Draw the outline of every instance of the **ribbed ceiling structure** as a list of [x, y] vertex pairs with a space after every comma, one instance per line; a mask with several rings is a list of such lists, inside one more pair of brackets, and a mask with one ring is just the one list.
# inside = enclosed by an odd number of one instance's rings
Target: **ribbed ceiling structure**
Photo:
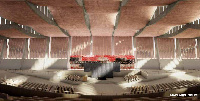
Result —
[[[44, 37], [58, 37], [81, 36], [123, 36], [146, 37], [185, 38], [193, 38], [200, 37], [200, 26], [199, 22], [200, 14], [200, 0], [0, 0], [0, 17], [7, 19], [1, 21], [0, 30], [0, 36], [11, 38], [21, 38]], [[3, 23], [7, 21], [14, 22], [12, 23]], [[24, 29], [23, 26], [28, 26]]]

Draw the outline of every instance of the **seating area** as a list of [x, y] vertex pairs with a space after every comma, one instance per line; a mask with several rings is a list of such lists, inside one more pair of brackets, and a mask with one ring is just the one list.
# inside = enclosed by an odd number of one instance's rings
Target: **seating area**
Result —
[[[103, 100], [95, 100], [98, 99], [93, 97], [98, 96], [98, 95], [93, 96], [93, 95], [89, 96], [85, 95], [84, 96], [76, 91], [77, 93], [73, 92], [75, 91], [73, 87], [68, 87], [64, 86], [39, 83], [31, 82], [24, 82], [18, 85], [15, 82], [17, 81], [13, 81], [16, 79], [6, 79], [6, 80], [2, 78], [0, 83], [5, 85], [6, 81], [7, 81], [7, 85], [9, 85], [5, 90], [11, 86], [14, 86], [20, 89], [26, 89], [34, 93], [28, 93], [25, 90], [19, 91], [27, 93], [27, 96], [22, 93], [18, 95], [14, 95], [7, 92], [4, 92], [5, 94], [0, 95], [1, 100], [18, 101], [28, 101], [32, 100], [33, 101], [37, 100], [44, 101], [66, 101], [64, 100], [73, 101], [98, 101], [102, 101]], [[162, 96], [162, 94], [167, 92], [167, 91], [185, 88], [195, 87], [200, 85], [200, 83], [196, 81], [177, 81], [179, 82], [163, 83], [152, 85], [135, 86], [131, 88], [132, 91], [127, 94], [121, 95], [103, 96], [102, 98], [99, 94], [99, 98], [105, 99], [111, 99], [114, 101], [167, 101], [171, 100], [180, 101], [194, 101], [198, 98], [196, 97], [166, 97], [170, 95], [169, 94], [166, 96]], [[62, 97], [63, 94], [69, 96], [74, 95], [78, 95], [81, 97], [79, 98], [69, 98]], [[78, 77], [78, 75], [66, 75], [70, 78], [70, 76], [73, 77]], [[56, 95], [54, 94], [59, 94], [62, 96], [51, 96], [54, 95]], [[49, 95], [44, 93], [51, 93], [52, 95], [48, 96]], [[77, 89], [81, 89], [82, 88], [74, 87]], [[22, 82], [21, 80], [16, 82], [18, 82], [18, 83]], [[39, 95], [32, 95], [36, 93], [39, 93], [37, 94]], [[131, 75], [134, 76], [139, 76], [137, 75]], [[11, 90], [15, 91], [14, 89]], [[1, 87], [5, 88], [2, 86], [1, 86]], [[37, 92], [42, 92], [40, 93]], [[11, 95], [13, 96], [8, 96]]]
[[83, 61], [88, 62], [101, 62], [106, 61], [113, 62], [117, 62], [125, 64], [130, 64], [134, 62], [135, 57], [132, 55], [96, 55], [92, 56], [82, 55], [71, 55], [70, 58], [70, 62], [85, 62]]
[[93, 101], [91, 99], [81, 98], [72, 98], [58, 97], [54, 98], [46, 97], [40, 97], [36, 96], [30, 97], [21, 96], [19, 97], [15, 96], [11, 96], [7, 94], [3, 93], [0, 93], [0, 101], [8, 101], [6, 100], [11, 101], [38, 101], [36, 100], [43, 101], [66, 101], [64, 100], [71, 101]]
[[81, 77], [77, 75], [67, 75], [65, 78], [65, 80], [76, 81], [80, 81]]
[[71, 64], [71, 69], [84, 69], [84, 67], [83, 67], [79, 64]]
[[134, 82], [139, 80], [138, 76], [136, 75], [128, 75], [124, 76], [125, 82], [126, 80], [129, 84], [129, 82]]
[[[90, 98], [74, 98], [58, 97], [54, 98], [46, 97], [41, 97], [35, 96], [29, 97], [21, 96], [17, 97], [19, 96], [11, 96], [7, 94], [3, 93], [0, 93], [0, 101], [37, 101], [35, 100], [44, 101], [92, 101], [92, 99]], [[127, 97], [123, 98], [123, 97], [118, 98], [114, 98], [113, 101], [196, 101], [198, 100], [197, 96], [192, 96], [194, 97], [157, 97], [153, 98], [149, 97], [137, 97], [131, 98]]]
[[158, 97], [154, 98], [144, 97], [140, 97], [138, 98], [123, 98], [113, 99], [113, 101], [197, 101], [197, 97]]
[[70, 57], [70, 61], [71, 69], [83, 69], [85, 68], [81, 65], [84, 63], [119, 63], [120, 65], [120, 69], [126, 69], [126, 70], [130, 69], [134, 69], [135, 57], [131, 55], [123, 55], [125, 56], [121, 55], [99, 55], [89, 56], [85, 55], [87, 56], [83, 55], [82, 56], [80, 55], [71, 55]]
[[13, 86], [27, 89], [32, 90], [39, 91], [48, 92], [57, 93], [70, 94], [74, 94], [74, 88], [72, 87], [64, 86], [56, 85], [52, 85], [41, 83], [26, 82], [22, 82], [24, 83], [18, 85], [15, 83], [14, 82], [14, 81], [10, 83], [11, 82], [5, 82], [8, 80], [5, 80], [1, 81], [1, 84]]
[[154, 93], [163, 92], [176, 89], [187, 88], [191, 87], [198, 86], [200, 85], [200, 83], [195, 81], [189, 81], [185, 80], [187, 81], [180, 81], [168, 83], [164, 83], [153, 85], [147, 85], [137, 86], [133, 86], [130, 91], [130, 94], [145, 94]]
[[120, 69], [134, 69], [134, 63], [130, 64], [120, 64]]

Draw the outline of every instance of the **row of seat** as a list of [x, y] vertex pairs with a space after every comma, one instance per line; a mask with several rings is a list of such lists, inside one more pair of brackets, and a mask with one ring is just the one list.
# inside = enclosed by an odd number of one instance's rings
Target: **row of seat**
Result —
[[113, 101], [197, 101], [197, 97], [158, 97], [154, 98], [144, 97], [140, 97], [138, 98], [121, 98], [113, 99]]
[[91, 99], [81, 98], [72, 98], [58, 97], [54, 98], [44, 97], [32, 96], [34, 97], [27, 97], [21, 96], [19, 97], [15, 96], [11, 96], [7, 94], [3, 93], [0, 93], [0, 101], [93, 101]]
[[79, 65], [81, 64], [71, 64], [71, 69], [83, 69], [85, 68]]
[[[120, 64], [120, 69], [134, 69], [134, 64]], [[85, 68], [79, 65], [81, 64], [71, 64], [71, 69], [83, 69]]]
[[56, 93], [72, 94], [74, 94], [74, 88], [72, 87], [63, 86], [59, 85], [55, 85], [43, 84], [39, 83], [27, 82], [23, 82], [23, 83], [19, 85], [15, 85], [15, 83], [7, 83], [6, 80], [2, 80], [1, 83], [2, 84], [13, 86], [14, 86], [18, 87], [32, 90], [41, 91]]
[[152, 85], [147, 85], [137, 86], [133, 86], [130, 91], [130, 94], [144, 94], [153, 93], [164, 92], [170, 90], [185, 88], [187, 88], [195, 86], [200, 85], [200, 83], [195, 81], [191, 81], [185, 80], [183, 81], [174, 82], [168, 83], [164, 83]]
[[[44, 97], [32, 96], [34, 97], [26, 97], [22, 96], [18, 97], [14, 96], [9, 96], [9, 95], [4, 93], [0, 93], [0, 101], [8, 101], [6, 100], [11, 101], [38, 101], [36, 100], [43, 101], [92, 101], [92, 99], [88, 98], [72, 98], [58, 97], [54, 98]], [[194, 97], [157, 97], [151, 98], [153, 97], [149, 98], [151, 97], [142, 97], [126, 98], [114, 98], [113, 101], [198, 101], [198, 100], [197, 96], [192, 96]]]
[[67, 75], [65, 78], [65, 80], [76, 81], [80, 81], [81, 77], [77, 75]]
[[131, 82], [138, 81], [139, 79], [137, 75], [127, 75], [125, 76], [124, 77], [125, 81], [128, 81], [128, 83]]
[[130, 64], [120, 64], [120, 68], [123, 69], [134, 69], [134, 63]]

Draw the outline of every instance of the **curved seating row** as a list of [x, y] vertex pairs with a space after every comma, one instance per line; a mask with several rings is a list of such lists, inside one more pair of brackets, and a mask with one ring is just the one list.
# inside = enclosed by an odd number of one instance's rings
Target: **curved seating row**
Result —
[[130, 91], [130, 94], [143, 94], [154, 93], [163, 92], [176, 89], [187, 88], [197, 86], [199, 86], [200, 84], [199, 82], [193, 81], [184, 80], [184, 81], [173, 82], [169, 83], [164, 83], [153, 85], [147, 85], [137, 86], [133, 86]]
[[84, 98], [73, 98], [59, 97], [54, 98], [46, 97], [41, 97], [35, 96], [31, 97], [19, 96], [11, 96], [7, 94], [3, 93], [0, 93], [0, 101], [93, 101], [91, 99], [87, 98], [88, 99]]
[[140, 97], [138, 98], [123, 98], [113, 99], [113, 101], [197, 101], [197, 97], [158, 97], [154, 98], [144, 97]]
[[80, 81], [81, 77], [77, 75], [67, 75], [65, 78], [65, 80], [76, 81]]
[[29, 82], [23, 82], [22, 84], [18, 85], [15, 84], [14, 81], [10, 83], [7, 83], [6, 80], [2, 80], [1, 83], [1, 84], [6, 85], [14, 86], [16, 87], [23, 88], [31, 90], [40, 91], [46, 92], [57, 93], [72, 94], [74, 94], [74, 88], [72, 87], [57, 85], [52, 85], [39, 83]]
[[127, 75], [125, 76], [124, 77], [125, 81], [132, 82], [140, 80], [139, 79], [137, 75]]

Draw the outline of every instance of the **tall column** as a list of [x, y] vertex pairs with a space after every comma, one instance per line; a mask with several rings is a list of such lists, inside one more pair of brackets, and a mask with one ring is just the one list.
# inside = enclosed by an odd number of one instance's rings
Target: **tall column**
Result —
[[154, 37], [153, 39], [155, 44], [155, 50], [156, 58], [158, 61], [159, 69], [161, 69], [160, 63], [159, 50], [158, 49], [157, 38]]
[[4, 39], [3, 46], [0, 48], [2, 49], [0, 58], [0, 62], [1, 64], [1, 60], [2, 60], [4, 56], [4, 52], [7, 52], [7, 50], [5, 51], [7, 44], [7, 39]]
[[25, 43], [23, 49], [23, 53], [21, 62], [21, 66], [20, 69], [23, 69], [23, 65], [25, 61], [26, 58], [28, 58], [28, 39], [25, 39]]
[[47, 38], [46, 39], [46, 45], [45, 56], [43, 62], [43, 69], [47, 68], [46, 67], [45, 63], [47, 62], [45, 61], [49, 61], [47, 59], [49, 58], [49, 54], [50, 44], [50, 37], [49, 37]]
[[111, 54], [114, 55], [115, 54], [114, 45], [115, 47], [114, 42], [114, 36], [112, 36], [111, 39]]
[[49, 53], [48, 54], [50, 59], [51, 57], [51, 36], [49, 39]]
[[177, 59], [181, 59], [182, 58], [181, 55], [181, 51], [179, 43], [179, 39], [176, 38], [176, 57]]
[[132, 37], [132, 53], [135, 58], [135, 65], [133, 66], [137, 67], [137, 56], [136, 43], [136, 38], [134, 37]]
[[45, 59], [48, 58], [49, 58], [49, 54], [50, 44], [50, 37], [48, 38], [46, 38], [46, 48], [45, 55]]
[[174, 59], [177, 60], [177, 47], [180, 45], [177, 44], [177, 40], [178, 39], [174, 38], [174, 46], [175, 44], [174, 51]]
[[94, 37], [90, 36], [90, 55], [93, 55], [93, 38]]
[[197, 52], [198, 54], [198, 39], [195, 39], [195, 56], [196, 60], [198, 57]]
[[67, 38], [69, 39], [68, 42], [68, 46], [67, 59], [67, 69], [70, 69], [70, 58], [71, 54], [72, 42], [72, 37], [70, 36]]
[[179, 41], [179, 39], [176, 38], [176, 60], [179, 61], [179, 66], [181, 66], [184, 71], [184, 65], [183, 67], [181, 62], [182, 60], [182, 55], [180, 46]]
[[200, 38], [198, 38], [197, 41], [197, 58], [200, 58]]

